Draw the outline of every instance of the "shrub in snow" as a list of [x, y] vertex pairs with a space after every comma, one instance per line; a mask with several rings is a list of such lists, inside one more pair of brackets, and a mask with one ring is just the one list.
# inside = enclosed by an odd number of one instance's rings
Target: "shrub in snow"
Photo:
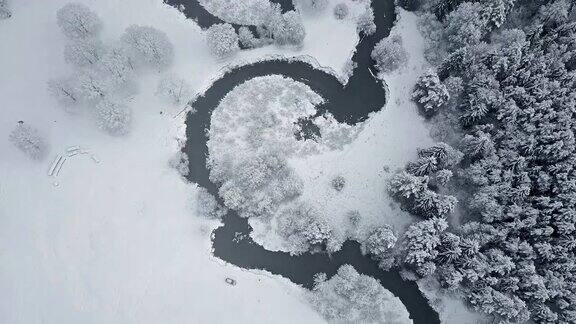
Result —
[[393, 250], [396, 244], [397, 239], [392, 229], [388, 224], [374, 229], [362, 243], [361, 247], [363, 254], [369, 254], [379, 263], [380, 269], [389, 270], [394, 264], [394, 257]]
[[341, 175], [337, 176], [331, 180], [331, 186], [337, 191], [341, 191], [344, 187], [346, 183], [346, 179], [342, 176]]
[[410, 323], [409, 314], [400, 300], [387, 290], [374, 278], [360, 274], [350, 265], [340, 266], [337, 273], [328, 281], [325, 274], [315, 275], [315, 285], [310, 296], [310, 301], [314, 308], [330, 322], [339, 323]]
[[61, 78], [59, 79], [52, 79], [48, 81], [48, 90], [53, 97], [64, 107], [69, 107], [75, 105], [79, 102], [80, 96], [76, 87], [73, 80], [69, 78]]
[[13, 131], [9, 135], [9, 140], [19, 149], [32, 159], [37, 160], [41, 160], [47, 155], [48, 151], [48, 146], [44, 139], [39, 135], [38, 131], [30, 126], [26, 125], [20, 122]]
[[298, 2], [303, 10], [316, 13], [324, 11], [327, 8], [328, 4], [328, 0], [299, 0]]
[[170, 66], [174, 59], [174, 49], [172, 44], [165, 33], [153, 27], [149, 26], [131, 25], [125, 31], [121, 38], [121, 39], [140, 58], [153, 67], [158, 69], [163, 70]]
[[156, 95], [173, 105], [180, 105], [185, 103], [189, 100], [192, 95], [192, 90], [190, 85], [185, 80], [174, 75], [169, 75], [161, 79], [157, 87]]
[[85, 67], [94, 65], [101, 59], [105, 52], [104, 47], [101, 41], [94, 39], [78, 39], [68, 43], [65, 47], [64, 53], [65, 61], [70, 64], [80, 67]]
[[103, 26], [98, 16], [85, 5], [78, 3], [69, 3], [57, 11], [57, 20], [58, 24], [65, 36], [71, 39], [83, 39], [97, 36]]
[[415, 88], [412, 94], [412, 98], [422, 105], [426, 113], [434, 113], [450, 99], [449, 93], [445, 85], [441, 83], [439, 78], [435, 71], [430, 70], [420, 77], [415, 86]]
[[358, 17], [357, 24], [357, 29], [358, 33], [362, 33], [365, 35], [371, 35], [375, 33], [377, 28], [375, 23], [374, 20], [374, 14], [373, 10], [371, 7], [367, 8], [365, 12]]
[[314, 246], [319, 246], [326, 243], [331, 236], [331, 232], [326, 223], [320, 219], [318, 213], [310, 206], [304, 203], [299, 203], [296, 205], [282, 210], [277, 217], [277, 226], [276, 231], [279, 236], [283, 238], [290, 247], [291, 253], [305, 252]]
[[126, 84], [135, 72], [135, 63], [133, 58], [127, 49], [123, 47], [114, 47], [107, 51], [102, 57], [98, 65], [98, 69], [104, 73], [110, 80], [113, 84], [117, 85]]
[[131, 111], [129, 107], [107, 100], [103, 100], [96, 105], [96, 116], [98, 127], [112, 135], [117, 136], [123, 135], [129, 132], [131, 121]]
[[398, 36], [385, 38], [383, 39], [376, 44], [371, 54], [372, 59], [376, 62], [376, 65], [381, 72], [392, 72], [396, 70], [406, 63], [407, 59], [407, 54], [403, 47], [401, 38]]
[[337, 19], [341, 20], [346, 18], [349, 14], [349, 8], [347, 4], [343, 2], [339, 3], [334, 7], [334, 15]]
[[9, 7], [8, 0], [0, 0], [0, 19], [6, 19], [11, 17], [12, 15], [11, 11]]
[[209, 193], [205, 188], [199, 187], [197, 192], [196, 201], [196, 208], [198, 216], [204, 217], [210, 219], [221, 219], [227, 212], [226, 208], [225, 208], [218, 204], [218, 203], [214, 196]]
[[230, 56], [236, 53], [239, 49], [239, 39], [237, 34], [232, 25], [227, 23], [220, 24], [214, 24], [207, 30], [206, 35], [206, 40], [209, 48], [212, 54], [219, 58], [222, 58]]

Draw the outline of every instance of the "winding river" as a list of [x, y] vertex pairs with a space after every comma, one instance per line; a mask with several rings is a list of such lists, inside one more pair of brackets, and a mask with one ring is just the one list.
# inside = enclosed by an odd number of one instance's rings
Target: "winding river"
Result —
[[[206, 165], [206, 158], [208, 154], [206, 130], [210, 128], [211, 114], [223, 97], [237, 85], [255, 77], [273, 74], [283, 75], [305, 84], [326, 99], [326, 103], [319, 108], [319, 112], [330, 111], [338, 121], [353, 124], [366, 119], [370, 112], [379, 111], [385, 104], [385, 85], [373, 76], [370, 70], [373, 64], [370, 54], [376, 42], [388, 35], [395, 21], [394, 0], [372, 0], [372, 6], [374, 10], [377, 29], [375, 34], [363, 38], [356, 48], [353, 59], [358, 65], [345, 87], [332, 75], [314, 68], [310, 64], [299, 61], [272, 60], [239, 67], [232, 70], [213, 83], [211, 87], [191, 104], [198, 111], [193, 115], [187, 115], [187, 142], [183, 150], [189, 157], [189, 171], [188, 180], [203, 186], [215, 197], [219, 197], [217, 185], [209, 181], [209, 170]], [[312, 287], [314, 274], [324, 271], [330, 278], [342, 264], [351, 264], [358, 272], [378, 279], [382, 285], [399, 298], [407, 309], [414, 323], [440, 323], [438, 315], [419, 290], [415, 282], [403, 280], [397, 270], [382, 271], [373, 260], [361, 254], [359, 242], [347, 241], [340, 251], [331, 254], [323, 253], [307, 253], [293, 257], [289, 253], [268, 251], [248, 237], [252, 229], [245, 218], [240, 218], [236, 212], [230, 211], [223, 219], [224, 225], [214, 231], [213, 241], [214, 255], [223, 260], [247, 269], [262, 269], [288, 278], [293, 282], [308, 288]], [[183, 11], [187, 17], [196, 20], [201, 27], [205, 28], [222, 21], [209, 13], [195, 0], [166, 0], [168, 4], [175, 6], [182, 4], [187, 8]], [[288, 0], [275, 0], [285, 11], [293, 9], [292, 1]], [[240, 232], [242, 239], [238, 239]]]

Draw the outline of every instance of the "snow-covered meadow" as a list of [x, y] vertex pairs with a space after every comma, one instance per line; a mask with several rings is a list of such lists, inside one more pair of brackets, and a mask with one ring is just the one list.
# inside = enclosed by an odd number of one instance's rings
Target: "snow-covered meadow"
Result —
[[[209, 229], [215, 225], [194, 217], [194, 201], [195, 189], [167, 166], [169, 160], [179, 149], [178, 141], [184, 134], [184, 114], [177, 115], [183, 107], [167, 105], [154, 95], [160, 75], [149, 70], [138, 77], [138, 93], [129, 103], [134, 113], [131, 133], [124, 137], [112, 137], [101, 131], [84, 114], [70, 115], [48, 93], [47, 80], [72, 72], [63, 57], [65, 40], [56, 23], [56, 12], [66, 1], [50, 1], [12, 1], [12, 19], [0, 21], [0, 68], [3, 72], [0, 77], [3, 116], [0, 120], [0, 264], [0, 321], [4, 323], [113, 323], [252, 322], [256, 320], [264, 322], [322, 322], [321, 317], [304, 302], [301, 289], [281, 278], [241, 270], [210, 257]], [[115, 42], [130, 24], [151, 25], [165, 32], [175, 46], [175, 62], [170, 71], [186, 79], [197, 92], [229, 62], [217, 61], [210, 56], [200, 29], [176, 10], [157, 1], [110, 1], [82, 1], [101, 17], [104, 25], [101, 37], [105, 42]], [[8, 142], [8, 134], [20, 120], [37, 128], [49, 144], [48, 157], [40, 162], [31, 161]], [[54, 158], [74, 145], [90, 152], [69, 157], [56, 177], [47, 174]], [[232, 287], [223, 282], [227, 276], [238, 280], [238, 285]], [[236, 59], [245, 60], [260, 54], [243, 53]], [[269, 48], [270, 53], [284, 53], [283, 49]]]
[[[156, 96], [158, 83], [174, 75], [190, 84], [193, 93], [200, 93], [231, 67], [273, 57], [301, 58], [346, 79], [346, 66], [359, 39], [355, 20], [365, 8], [366, 2], [349, 0], [350, 14], [343, 21], [334, 17], [334, 1], [322, 13], [302, 15], [307, 37], [300, 48], [271, 46], [240, 51], [235, 57], [215, 59], [206, 45], [205, 35], [195, 23], [159, 0], [82, 0], [104, 21], [100, 38], [104, 44], [116, 44], [127, 26], [135, 24], [152, 26], [166, 33], [174, 48], [174, 61], [171, 67], [160, 73], [153, 69], [144, 70], [135, 77], [133, 93], [125, 102], [132, 111], [130, 133], [124, 136], [112, 136], [98, 129], [87, 112], [68, 113], [48, 92], [47, 80], [74, 73], [74, 68], [67, 64], [64, 53], [67, 41], [56, 24], [56, 12], [67, 0], [26, 0], [11, 2], [12, 18], [0, 21], [0, 96], [3, 100], [3, 116], [0, 123], [0, 323], [78, 323], [287, 322], [323, 323], [323, 319], [306, 301], [304, 290], [285, 279], [259, 271], [245, 271], [214, 258], [210, 252], [210, 231], [219, 223], [198, 217], [195, 197], [199, 191], [167, 165], [179, 150], [185, 134], [185, 104], [177, 101], [169, 103]], [[359, 215], [359, 230], [351, 237], [362, 240], [373, 227], [389, 223], [398, 233], [413, 220], [399, 209], [386, 195], [386, 179], [395, 170], [416, 156], [416, 148], [428, 146], [431, 142], [421, 118], [409, 98], [412, 86], [426, 67], [423, 58], [423, 42], [416, 28], [416, 16], [401, 9], [393, 33], [401, 36], [410, 55], [406, 66], [394, 73], [380, 76], [386, 80], [389, 95], [387, 106], [363, 123], [351, 128], [328, 118], [316, 120], [326, 134], [319, 143], [287, 140], [293, 119], [314, 114], [314, 106], [322, 100], [308, 89], [303, 89], [309, 100], [300, 111], [286, 111], [281, 100], [270, 105], [286, 123], [258, 136], [268, 136], [273, 145], [290, 151], [284, 162], [301, 181], [301, 200], [315, 207], [320, 218], [340, 240], [349, 234], [345, 230], [351, 211]], [[8, 134], [19, 121], [37, 128], [48, 145], [47, 157], [40, 161], [31, 161], [9, 142]], [[285, 249], [277, 234], [265, 223], [253, 221], [255, 240], [271, 249]], [[338, 137], [339, 143], [330, 143], [328, 132], [345, 128], [346, 138]], [[54, 174], [48, 175], [54, 160], [61, 155], [67, 158]], [[334, 189], [333, 180], [339, 176], [346, 180], [340, 191]], [[224, 280], [228, 277], [238, 280], [237, 286], [227, 285]]]

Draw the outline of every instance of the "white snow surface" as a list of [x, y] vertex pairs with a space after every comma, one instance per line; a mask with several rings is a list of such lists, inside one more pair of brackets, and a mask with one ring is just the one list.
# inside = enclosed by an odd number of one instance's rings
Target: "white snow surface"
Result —
[[236, 0], [198, 0], [199, 2], [207, 11], [225, 21], [230, 23], [246, 25], [259, 25], [265, 23], [266, 14], [272, 10], [270, 1], [266, 0], [244, 0], [240, 1]]
[[[67, 1], [59, 0], [13, 1], [13, 18], [0, 22], [0, 97], [2, 101], [2, 117], [0, 121], [0, 323], [263, 323], [323, 322], [322, 318], [303, 301], [303, 290], [284, 279], [257, 271], [244, 271], [213, 258], [210, 253], [209, 231], [216, 225], [193, 216], [195, 188], [182, 180], [175, 171], [167, 167], [168, 160], [179, 149], [177, 139], [185, 135], [183, 115], [173, 118], [183, 107], [168, 107], [153, 95], [161, 75], [150, 73], [138, 76], [140, 91], [130, 104], [134, 111], [133, 129], [127, 137], [113, 138], [98, 130], [86, 116], [68, 114], [50, 97], [46, 89], [46, 80], [70, 73], [62, 57], [65, 39], [56, 26], [55, 12]], [[175, 46], [176, 56], [172, 71], [185, 78], [197, 92], [228, 62], [217, 61], [210, 56], [199, 27], [159, 0], [83, 0], [102, 18], [104, 25], [102, 39], [106, 44], [117, 40], [124, 29], [131, 24], [151, 25], [166, 32]], [[50, 143], [49, 157], [41, 162], [30, 161], [8, 142], [8, 134], [18, 120], [37, 127]], [[68, 157], [57, 176], [49, 177], [47, 173], [54, 159], [72, 146], [79, 146], [88, 153]], [[239, 282], [234, 288], [223, 281], [228, 276]], [[243, 60], [259, 54], [242, 53], [237, 60]], [[270, 53], [285, 53], [285, 49], [269, 48]], [[344, 58], [352, 48], [347, 49], [336, 53]]]

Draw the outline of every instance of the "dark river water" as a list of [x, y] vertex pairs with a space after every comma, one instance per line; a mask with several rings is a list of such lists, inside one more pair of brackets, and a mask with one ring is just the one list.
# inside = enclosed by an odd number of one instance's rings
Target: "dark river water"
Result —
[[[206, 130], [210, 128], [211, 114], [223, 97], [237, 85], [255, 77], [273, 74], [284, 75], [305, 84], [325, 98], [327, 102], [319, 108], [320, 112], [329, 111], [338, 121], [353, 124], [365, 120], [371, 112], [379, 111], [386, 103], [385, 84], [373, 77], [370, 71], [373, 65], [370, 54], [376, 42], [388, 35], [395, 21], [394, 0], [373, 0], [372, 5], [376, 18], [377, 32], [371, 36], [363, 37], [357, 47], [353, 59], [358, 65], [345, 87], [334, 76], [314, 68], [309, 64], [299, 61], [291, 62], [280, 60], [272, 60], [239, 67], [231, 71], [213, 83], [203, 95], [190, 104], [198, 111], [187, 116], [187, 141], [183, 151], [189, 156], [189, 171], [188, 180], [203, 186], [214, 196], [218, 198], [218, 186], [210, 181], [206, 160], [208, 154]], [[324, 271], [330, 278], [342, 264], [351, 264], [358, 272], [373, 277], [400, 299], [407, 309], [414, 323], [440, 323], [438, 315], [430, 306], [419, 290], [415, 282], [403, 280], [396, 270], [382, 271], [373, 260], [361, 254], [359, 242], [347, 241], [340, 251], [331, 254], [323, 253], [306, 253], [293, 257], [289, 253], [268, 251], [251, 239], [249, 235], [252, 230], [246, 219], [239, 217], [235, 211], [230, 211], [223, 219], [224, 225], [214, 231], [213, 241], [214, 255], [223, 260], [246, 269], [262, 269], [288, 278], [293, 282], [308, 288], [312, 287], [314, 274]], [[222, 21], [209, 13], [195, 0], [166, 0], [168, 4], [176, 6], [182, 3], [185, 7], [184, 12], [188, 18], [193, 19], [203, 28]], [[287, 0], [275, 0], [285, 11], [293, 9], [292, 1]], [[242, 239], [238, 239], [239, 233]]]

